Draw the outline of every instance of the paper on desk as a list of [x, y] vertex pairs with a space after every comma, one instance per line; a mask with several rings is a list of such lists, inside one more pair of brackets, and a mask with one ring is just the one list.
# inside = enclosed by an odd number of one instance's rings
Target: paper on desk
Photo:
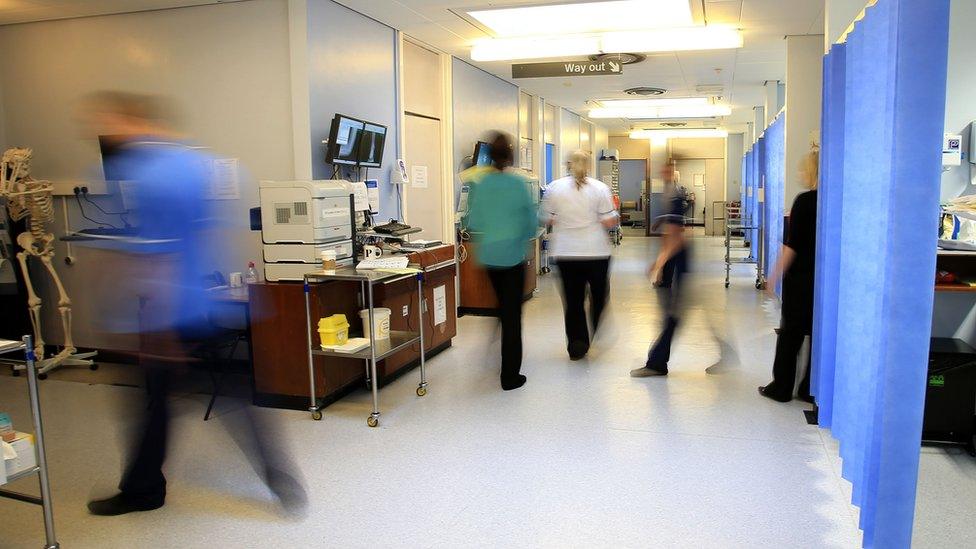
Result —
[[413, 274], [422, 272], [420, 269], [407, 267], [408, 268], [384, 268], [374, 269], [375, 271], [380, 272], [395, 274]]
[[16, 459], [18, 455], [16, 451], [12, 445], [6, 442], [0, 441], [0, 447], [2, 447], [2, 454], [4, 460], [12, 459]]
[[434, 288], [433, 293], [434, 308], [433, 313], [435, 326], [445, 323], [447, 319], [446, 290], [445, 284]]

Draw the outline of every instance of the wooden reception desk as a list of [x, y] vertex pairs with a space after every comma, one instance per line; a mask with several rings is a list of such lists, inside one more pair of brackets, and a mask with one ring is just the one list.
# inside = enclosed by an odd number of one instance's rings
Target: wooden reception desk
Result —
[[[492, 315], [496, 313], [498, 306], [498, 302], [485, 269], [477, 260], [477, 244], [472, 241], [466, 241], [462, 245], [466, 252], [466, 260], [460, 264], [459, 278], [461, 287], [460, 294], [460, 310], [461, 314]], [[532, 296], [537, 286], [538, 278], [538, 267], [536, 257], [536, 250], [538, 246], [538, 239], [534, 239], [529, 242], [529, 250], [527, 254], [526, 276], [523, 295], [526, 300]]]
[[[282, 282], [251, 285], [249, 289], [255, 396], [256, 405], [297, 409], [307, 409], [309, 405], [309, 379], [304, 296], [302, 283]], [[425, 346], [428, 358], [449, 347], [457, 331], [456, 275], [457, 271], [453, 246], [447, 245], [412, 254], [411, 261], [425, 270], [424, 294], [427, 305], [424, 315]], [[326, 404], [333, 402], [358, 387], [365, 387], [366, 364], [359, 360], [317, 357], [313, 358], [316, 371], [316, 394]], [[362, 299], [358, 283], [344, 282], [331, 282], [311, 286], [311, 318], [316, 322], [324, 314], [345, 313], [352, 333], [363, 333], [359, 315]], [[417, 286], [415, 280], [409, 279], [375, 287], [375, 306], [392, 309], [391, 329], [416, 331]], [[419, 363], [419, 345], [402, 351], [380, 362], [377, 368], [379, 382], [384, 385]], [[443, 285], [447, 312], [446, 322], [434, 323], [434, 291]]]

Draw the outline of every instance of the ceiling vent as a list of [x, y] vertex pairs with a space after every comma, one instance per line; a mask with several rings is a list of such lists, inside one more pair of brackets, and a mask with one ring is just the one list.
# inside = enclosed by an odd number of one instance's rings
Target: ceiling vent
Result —
[[634, 64], [642, 62], [646, 60], [646, 55], [638, 53], [613, 53], [611, 54], [605, 53], [589, 56], [590, 61], [600, 62], [607, 61], [614, 61], [626, 65]]
[[665, 127], [678, 128], [687, 126], [687, 122], [664, 122], [660, 124]]
[[623, 91], [628, 95], [643, 96], [652, 96], [663, 95], [667, 90], [662, 88], [641, 86], [643, 87], [638, 87], [630, 88]]

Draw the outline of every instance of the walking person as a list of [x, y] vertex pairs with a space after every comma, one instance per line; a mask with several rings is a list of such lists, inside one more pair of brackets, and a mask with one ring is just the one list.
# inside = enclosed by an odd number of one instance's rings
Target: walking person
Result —
[[661, 246], [655, 262], [648, 268], [648, 274], [663, 293], [664, 317], [664, 327], [650, 350], [644, 367], [635, 369], [630, 372], [631, 377], [651, 377], [667, 375], [671, 352], [672, 341], [679, 323], [685, 281], [690, 267], [690, 244], [685, 230], [684, 215], [687, 204], [684, 196], [678, 189], [672, 164], [667, 164], [663, 170], [662, 176], [665, 182], [665, 213], [655, 221], [655, 225], [662, 233]]
[[[596, 334], [606, 303], [609, 290], [609, 271], [611, 244], [608, 230], [617, 226], [619, 215], [614, 205], [611, 190], [601, 181], [588, 177], [591, 160], [589, 152], [577, 151], [570, 155], [569, 162], [570, 175], [552, 182], [545, 193], [541, 213], [544, 222], [552, 227], [551, 252], [560, 272], [563, 290], [565, 326], [568, 352], [571, 360], [583, 359], [590, 348], [591, 334]], [[590, 318], [588, 324], [585, 306], [587, 288], [590, 295]]]
[[[775, 299], [775, 288], [781, 278], [783, 283], [781, 324], [777, 339], [773, 369], [773, 380], [767, 385], [759, 388], [759, 393], [763, 396], [779, 402], [788, 402], [793, 399], [798, 357], [805, 338], [812, 334], [814, 298], [814, 283], [816, 243], [817, 189], [819, 174], [819, 149], [815, 146], [801, 159], [799, 168], [801, 179], [809, 190], [798, 195], [791, 208], [788, 233], [779, 258], [767, 281], [766, 290]], [[805, 371], [798, 389], [798, 398], [807, 402], [812, 402], [810, 391], [810, 357], [808, 353], [805, 367]]]
[[[146, 376], [148, 403], [132, 411], [142, 418], [116, 495], [88, 503], [91, 514], [107, 516], [157, 509], [164, 504], [168, 491], [163, 469], [169, 444], [171, 416], [168, 400], [175, 374], [200, 359], [196, 351], [212, 331], [208, 318], [210, 303], [203, 284], [203, 274], [209, 271], [219, 246], [208, 235], [214, 226], [212, 204], [203, 198], [207, 175], [202, 164], [210, 158], [180, 141], [165, 123], [159, 98], [120, 92], [100, 92], [87, 99], [85, 115], [95, 135], [112, 136], [114, 168], [128, 181], [132, 181], [137, 216], [136, 237], [117, 244], [132, 258], [140, 300], [145, 303], [140, 312], [139, 333], [140, 349], [139, 360]], [[273, 427], [256, 425], [248, 405], [241, 411], [229, 414], [227, 420], [238, 424], [228, 429], [258, 474], [287, 510], [297, 510], [305, 505], [306, 495]]]
[[526, 276], [526, 256], [530, 239], [534, 237], [538, 227], [537, 210], [529, 190], [529, 181], [508, 169], [514, 158], [511, 138], [497, 131], [490, 139], [491, 171], [480, 178], [470, 189], [468, 199], [469, 206], [468, 221], [469, 231], [476, 245], [476, 258], [486, 269], [499, 304], [499, 316], [502, 333], [501, 355], [502, 359], [500, 380], [503, 391], [517, 389], [526, 383], [526, 376], [521, 374], [522, 356], [522, 316], [523, 294]]

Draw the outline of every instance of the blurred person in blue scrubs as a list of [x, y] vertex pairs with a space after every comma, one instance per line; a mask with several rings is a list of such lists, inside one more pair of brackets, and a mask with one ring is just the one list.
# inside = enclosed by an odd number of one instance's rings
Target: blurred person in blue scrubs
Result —
[[[134, 281], [141, 303], [139, 323], [140, 365], [146, 372], [148, 403], [137, 412], [143, 417], [116, 496], [88, 503], [89, 512], [96, 515], [117, 515], [160, 508], [165, 502], [167, 482], [162, 470], [166, 455], [171, 420], [168, 399], [174, 374], [202, 358], [200, 350], [215, 331], [209, 320], [212, 303], [207, 294], [206, 274], [212, 272], [222, 244], [212, 237], [217, 217], [213, 202], [203, 198], [209, 175], [206, 165], [213, 158], [184, 142], [168, 127], [165, 102], [153, 96], [107, 91], [91, 94], [83, 103], [81, 115], [94, 135], [101, 136], [111, 150], [110, 169], [120, 179], [130, 182], [135, 200], [135, 235], [119, 244], [134, 260]], [[227, 427], [256, 470], [286, 509], [297, 510], [304, 506], [306, 495], [286, 454], [265, 435], [275, 431], [258, 425], [248, 405], [242, 410], [229, 415]]]

